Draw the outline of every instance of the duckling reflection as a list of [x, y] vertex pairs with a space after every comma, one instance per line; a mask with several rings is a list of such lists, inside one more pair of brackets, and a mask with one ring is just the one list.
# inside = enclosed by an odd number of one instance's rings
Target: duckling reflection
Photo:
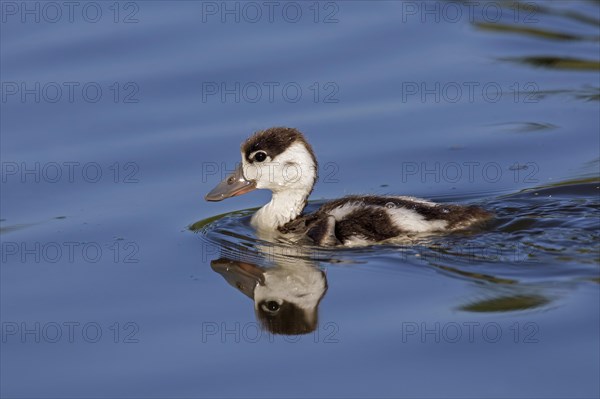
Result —
[[223, 276], [228, 283], [253, 300], [256, 317], [263, 328], [274, 334], [293, 335], [307, 334], [315, 330], [318, 324], [318, 306], [327, 289], [327, 284], [325, 272], [305, 261], [280, 261], [275, 267], [262, 267], [252, 263], [224, 258], [220, 258], [210, 262], [212, 269]]

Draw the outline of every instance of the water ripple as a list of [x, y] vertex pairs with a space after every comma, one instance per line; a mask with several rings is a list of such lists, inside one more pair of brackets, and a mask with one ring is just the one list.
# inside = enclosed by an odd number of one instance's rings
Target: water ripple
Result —
[[[451, 277], [498, 284], [509, 284], [561, 280], [594, 280], [598, 275], [600, 240], [597, 221], [600, 216], [599, 183], [585, 183], [558, 185], [492, 198], [482, 205], [496, 214], [494, 221], [480, 231], [471, 230], [434, 237], [412, 239], [400, 245], [387, 244], [373, 245], [361, 248], [323, 248], [301, 245], [282, 239], [271, 241], [258, 238], [248, 221], [254, 209], [233, 212], [194, 223], [189, 229], [198, 233], [211, 254], [267, 265], [300, 260], [328, 266], [355, 264], [384, 264], [385, 268], [395, 269], [408, 266], [419, 267], [426, 266]], [[321, 202], [310, 203], [308, 211], [316, 209]]]

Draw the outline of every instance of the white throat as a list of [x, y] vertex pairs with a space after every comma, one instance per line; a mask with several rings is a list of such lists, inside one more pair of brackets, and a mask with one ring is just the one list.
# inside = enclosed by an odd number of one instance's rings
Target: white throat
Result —
[[305, 207], [307, 198], [310, 193], [305, 190], [286, 190], [273, 193], [271, 201], [257, 211], [251, 219], [251, 223], [255, 228], [263, 230], [274, 230], [299, 216]]
[[256, 187], [260, 189], [267, 189], [273, 192], [271, 201], [256, 212], [251, 219], [252, 225], [257, 229], [274, 231], [299, 216], [303, 210], [316, 179], [316, 165], [310, 153], [303, 144], [298, 142], [292, 144], [283, 152], [267, 162], [249, 164], [242, 155], [244, 169], [256, 182]]

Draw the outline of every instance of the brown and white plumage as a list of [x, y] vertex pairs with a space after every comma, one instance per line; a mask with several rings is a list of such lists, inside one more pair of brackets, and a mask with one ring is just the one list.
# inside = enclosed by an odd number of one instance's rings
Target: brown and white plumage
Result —
[[445, 232], [463, 229], [491, 217], [490, 213], [478, 207], [440, 204], [416, 198], [400, 196], [349, 196], [326, 203], [315, 212], [307, 215], [302, 214], [317, 177], [317, 161], [311, 146], [297, 129], [276, 127], [256, 133], [243, 143], [241, 149], [242, 163], [234, 173], [222, 182], [205, 197], [210, 201], [216, 201], [262, 188], [271, 190], [273, 194], [271, 201], [256, 212], [250, 222], [259, 230], [306, 236], [320, 246], [369, 244], [417, 233], [430, 233]]

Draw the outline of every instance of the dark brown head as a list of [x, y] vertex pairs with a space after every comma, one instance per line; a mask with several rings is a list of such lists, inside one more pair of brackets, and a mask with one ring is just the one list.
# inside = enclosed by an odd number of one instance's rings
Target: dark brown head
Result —
[[242, 163], [234, 173], [222, 182], [206, 196], [206, 200], [217, 201], [257, 189], [268, 189], [274, 192], [283, 192], [287, 190], [296, 190], [305, 191], [307, 196], [311, 192], [317, 177], [317, 161], [311, 146], [297, 129], [284, 127], [273, 127], [256, 133], [246, 140], [241, 147]]
[[310, 156], [315, 167], [317, 166], [317, 161], [311, 146], [306, 140], [300, 131], [294, 128], [282, 127], [273, 127], [262, 131], [258, 131], [244, 142], [241, 147], [242, 155], [248, 163], [259, 162], [264, 162], [263, 155], [256, 157], [259, 153], [264, 153], [265, 159], [269, 158], [272, 160], [287, 150], [293, 145], [297, 143], [303, 146]]

